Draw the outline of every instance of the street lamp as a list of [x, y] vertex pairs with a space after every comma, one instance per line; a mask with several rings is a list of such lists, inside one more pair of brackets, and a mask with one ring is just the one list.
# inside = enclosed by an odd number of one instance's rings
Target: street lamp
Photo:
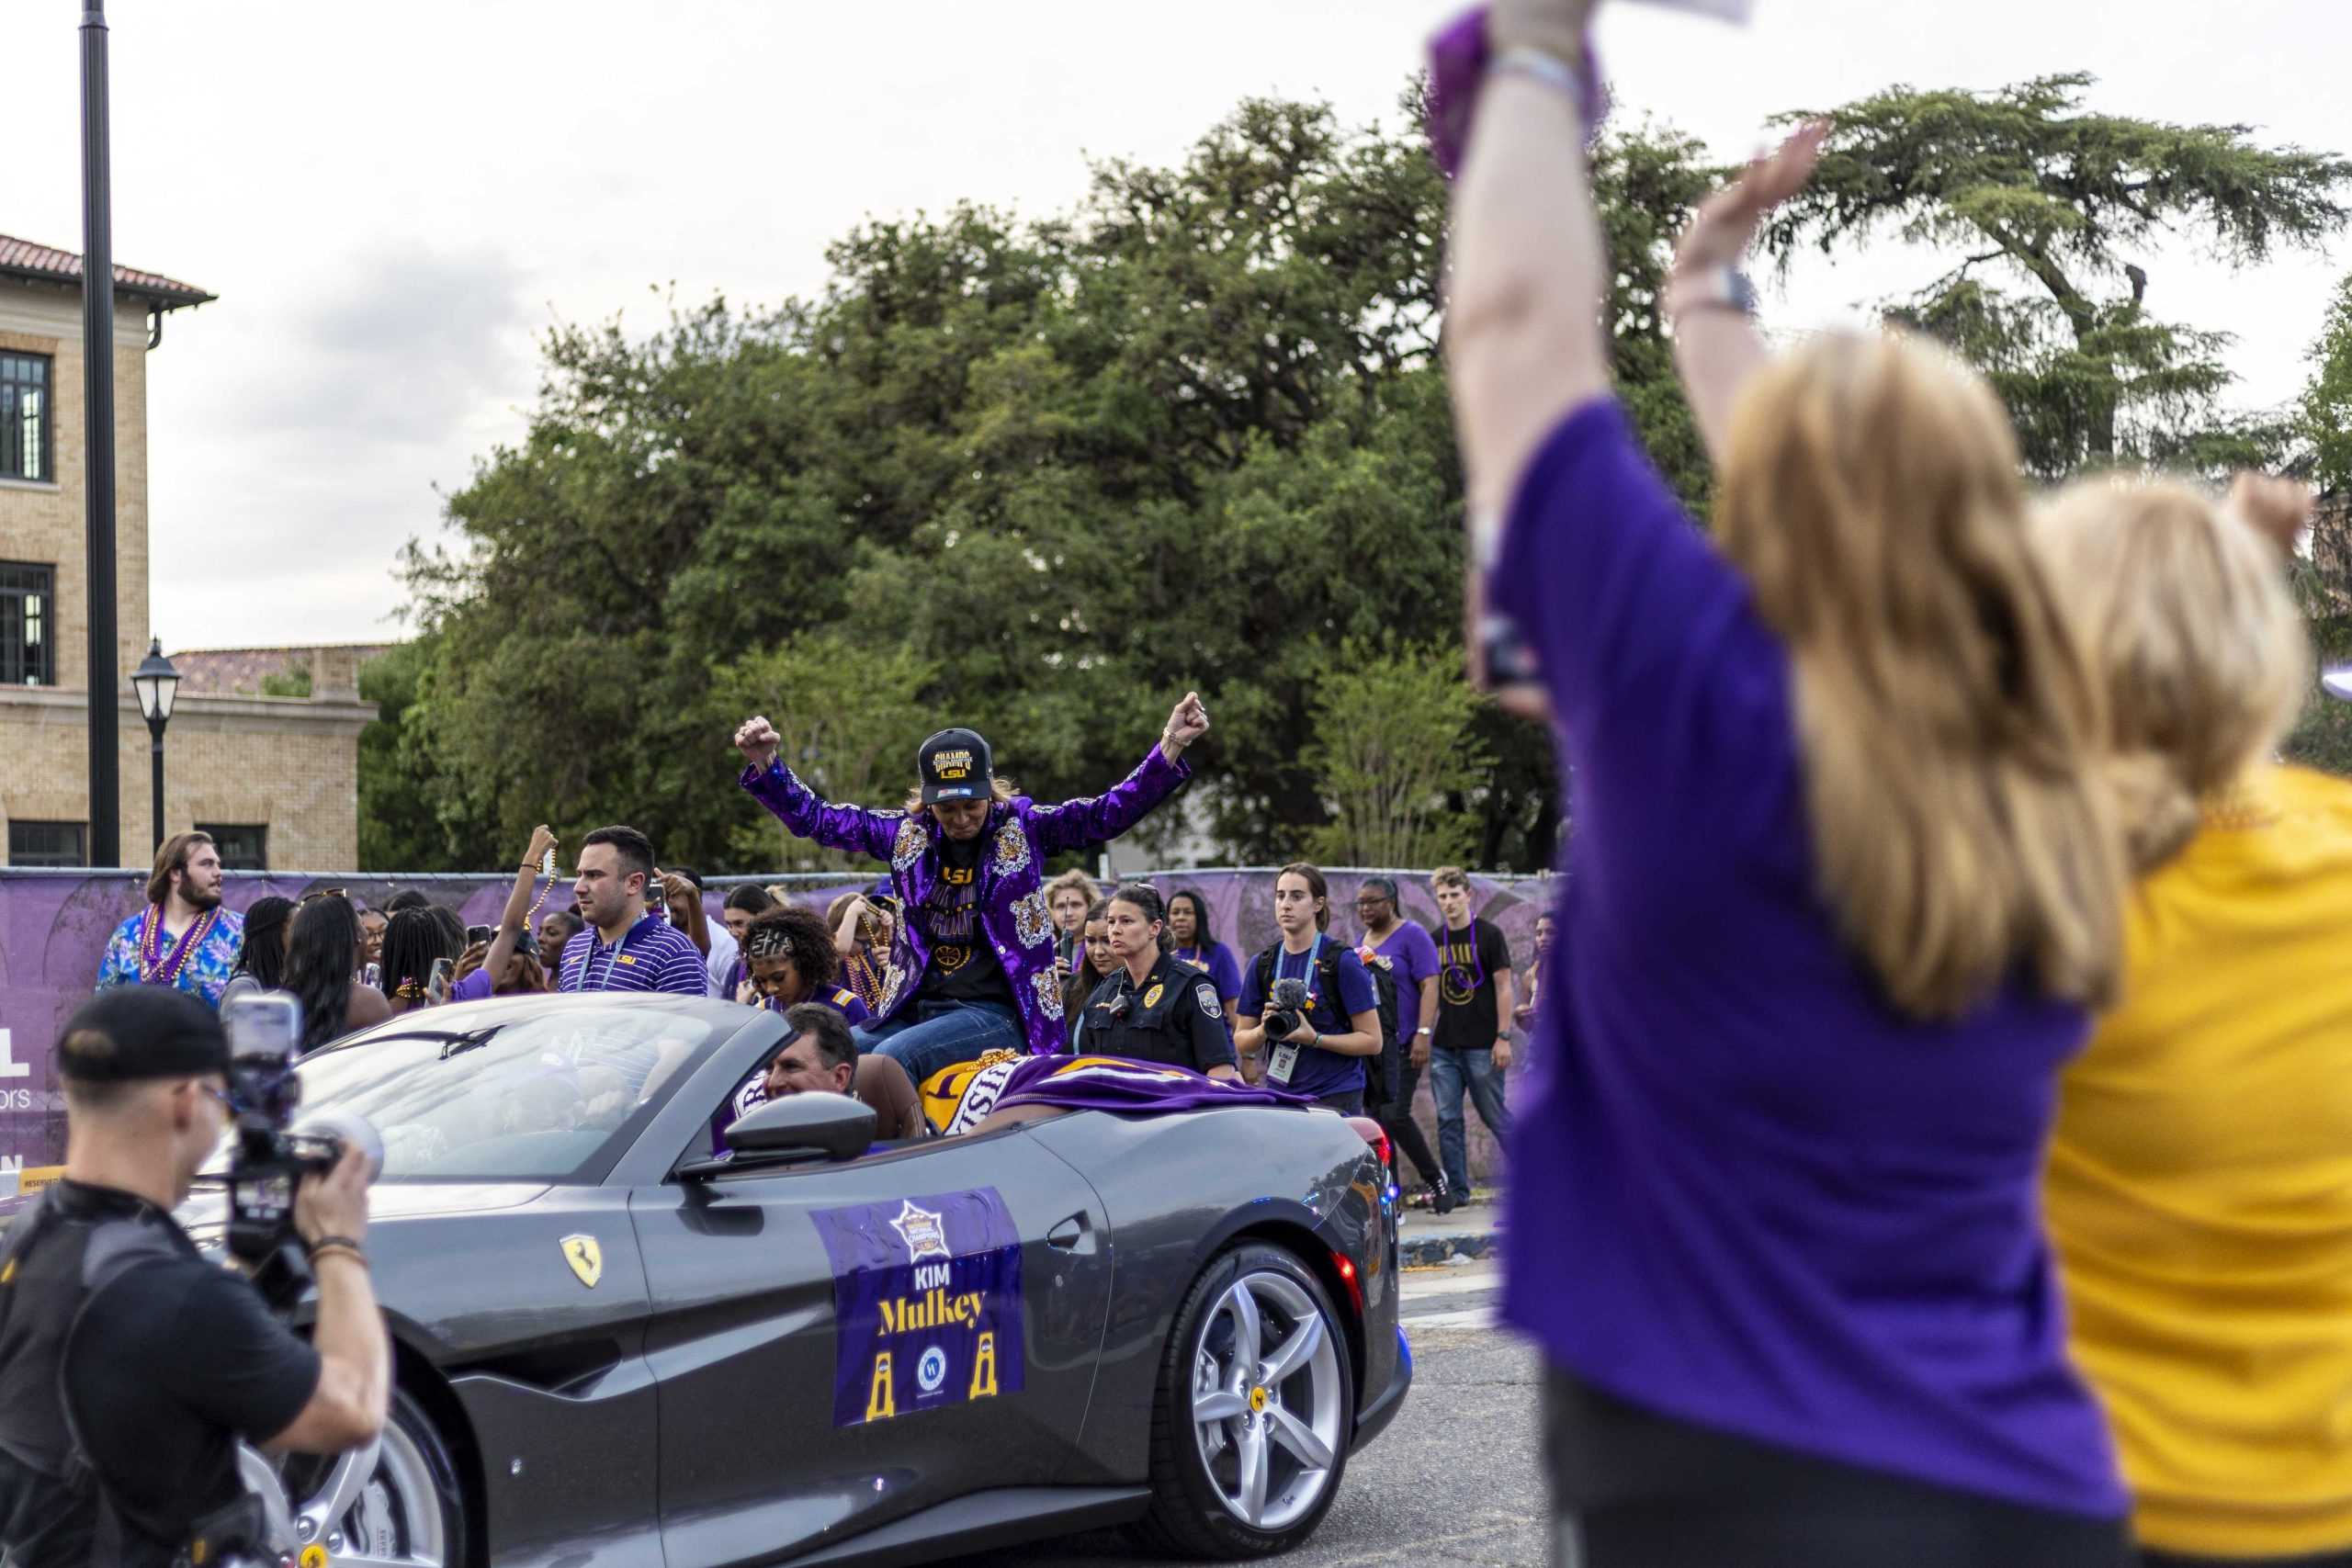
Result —
[[154, 847], [160, 852], [164, 837], [164, 733], [173, 709], [180, 676], [171, 662], [161, 654], [160, 638], [151, 639], [151, 652], [130, 677], [141, 709], [151, 733], [151, 746]]

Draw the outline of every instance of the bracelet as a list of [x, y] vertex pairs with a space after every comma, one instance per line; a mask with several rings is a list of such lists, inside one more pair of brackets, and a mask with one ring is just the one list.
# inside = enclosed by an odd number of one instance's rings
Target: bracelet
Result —
[[1580, 123], [1585, 119], [1588, 110], [1585, 89], [1575, 64], [1541, 50], [1526, 46], [1514, 46], [1498, 52], [1489, 62], [1486, 71], [1489, 77], [1508, 73], [1521, 74], [1567, 97]]
[[314, 1256], [321, 1250], [332, 1247], [338, 1247], [359, 1254], [362, 1250], [360, 1242], [354, 1238], [337, 1235], [327, 1235], [305, 1245], [305, 1255]]
[[349, 1257], [364, 1269], [368, 1269], [368, 1261], [364, 1252], [356, 1246], [339, 1242], [330, 1245], [322, 1245], [310, 1249], [308, 1256], [313, 1266], [322, 1258], [328, 1256], [341, 1255]]

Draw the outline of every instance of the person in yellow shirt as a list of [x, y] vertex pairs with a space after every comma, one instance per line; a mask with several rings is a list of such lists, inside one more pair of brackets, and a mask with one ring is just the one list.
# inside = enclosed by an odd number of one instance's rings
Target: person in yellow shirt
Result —
[[2065, 1280], [2074, 1355], [2109, 1411], [2145, 1563], [2352, 1564], [2352, 783], [2268, 761], [2311, 684], [2309, 647], [2284, 579], [2282, 556], [2311, 509], [2302, 487], [2243, 480], [2226, 508], [2177, 486], [2101, 481], [2064, 491], [2037, 520], [2067, 611], [2090, 643], [2109, 687], [2113, 762], [2143, 875], [2130, 910], [2124, 995], [2067, 1074], [2047, 1168], [2046, 1211]]

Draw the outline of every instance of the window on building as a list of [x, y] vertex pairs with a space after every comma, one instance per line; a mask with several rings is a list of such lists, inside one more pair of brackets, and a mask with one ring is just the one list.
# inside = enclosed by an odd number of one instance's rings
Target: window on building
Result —
[[210, 836], [226, 871], [262, 871], [267, 869], [266, 825], [223, 825], [198, 823], [195, 829]]
[[85, 824], [76, 822], [11, 819], [8, 829], [8, 859], [11, 865], [20, 867], [81, 867], [88, 864]]
[[51, 361], [49, 356], [0, 352], [0, 479], [51, 480]]
[[54, 683], [55, 601], [53, 567], [0, 561], [0, 684], [49, 686]]

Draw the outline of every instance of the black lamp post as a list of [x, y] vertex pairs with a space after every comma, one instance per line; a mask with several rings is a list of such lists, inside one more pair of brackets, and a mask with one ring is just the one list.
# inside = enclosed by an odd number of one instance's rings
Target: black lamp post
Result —
[[92, 865], [119, 865], [117, 710], [109, 693], [119, 667], [117, 645], [116, 479], [114, 370], [114, 297], [111, 250], [107, 32], [103, 0], [81, 0], [81, 97], [83, 138], [85, 558], [88, 662], [89, 829]]
[[130, 677], [141, 710], [151, 732], [151, 745], [154, 848], [160, 850], [165, 836], [164, 818], [164, 734], [173, 709], [180, 676], [174, 666], [161, 654], [159, 638], [151, 639], [151, 652]]

